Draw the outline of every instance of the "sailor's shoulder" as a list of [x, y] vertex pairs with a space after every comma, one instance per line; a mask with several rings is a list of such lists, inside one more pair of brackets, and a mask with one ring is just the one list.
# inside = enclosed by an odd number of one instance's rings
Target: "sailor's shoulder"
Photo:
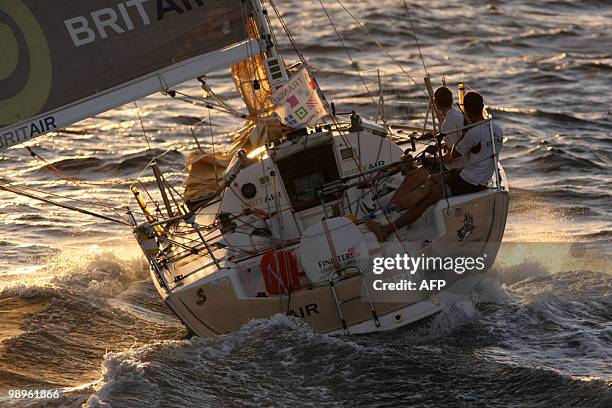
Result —
[[464, 117], [462, 113], [457, 109], [455, 108], [451, 108], [446, 112], [445, 119], [454, 120], [452, 121], [458, 120], [463, 121]]
[[483, 125], [486, 125], [482, 123], [474, 126], [467, 130], [465, 137], [468, 138], [480, 138], [483, 132], [488, 130], [486, 126]]

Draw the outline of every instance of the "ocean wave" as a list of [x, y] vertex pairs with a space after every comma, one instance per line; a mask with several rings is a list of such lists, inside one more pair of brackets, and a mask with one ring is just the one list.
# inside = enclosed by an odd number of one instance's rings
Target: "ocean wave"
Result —
[[[600, 200], [608, 200], [608, 195], [602, 194], [600, 192], [587, 189], [574, 187], [574, 188], [564, 186], [566, 185], [559, 182], [560, 186], [555, 183], [550, 187], [536, 189], [530, 188], [512, 187], [511, 192], [513, 199], [519, 202], [532, 200], [537, 201], [537, 200], [555, 203], [564, 199], [567, 201], [587, 201], [590, 203], [596, 203]], [[595, 184], [595, 180], [591, 180], [590, 185]], [[579, 185], [576, 182], [574, 186]]]
[[[69, 173], [77, 174], [84, 170], [91, 170], [100, 169], [105, 163], [105, 161], [101, 159], [92, 157], [83, 157], [79, 158], [74, 158], [62, 159], [53, 163], [51, 167], [61, 170], [62, 172]], [[38, 170], [39, 172], [53, 170], [49, 165], [46, 166], [42, 167]]]
[[579, 236], [586, 240], [593, 241], [597, 241], [602, 240], [608, 242], [612, 242], [612, 229], [604, 229], [606, 230], [601, 230], [596, 232], [580, 234]]
[[489, 45], [502, 45], [514, 47], [520, 46], [525, 47], [533, 47], [535, 45], [527, 40], [545, 40], [549, 38], [553, 38], [558, 39], [564, 37], [579, 37], [581, 28], [578, 26], [574, 26], [572, 27], [540, 28], [531, 28], [520, 33], [497, 37], [484, 37], [475, 41], [481, 41]]
[[481, 317], [481, 315], [475, 306], [474, 301], [469, 298], [455, 302], [442, 310], [439, 314], [436, 315], [427, 330], [432, 338], [438, 338], [449, 334], [458, 328]]
[[580, 118], [569, 112], [553, 112], [545, 110], [533, 108], [520, 108], [505, 106], [493, 106], [489, 109], [494, 113], [499, 113], [502, 117], [506, 114], [541, 117], [551, 119], [564, 124], [572, 123], [581, 124], [592, 124], [592, 121]]
[[202, 121], [202, 118], [188, 115], [177, 115], [175, 116], [171, 116], [164, 119], [168, 122], [176, 124], [189, 126], [193, 126]]
[[547, 174], [561, 172], [569, 172], [577, 170], [586, 170], [591, 171], [599, 169], [603, 169], [603, 167], [594, 161], [580, 157], [559, 147], [548, 146], [544, 149], [539, 146], [527, 153], [532, 157], [528, 159], [530, 163], [538, 168], [540, 172]]
[[120, 160], [104, 159], [92, 157], [68, 158], [58, 160], [48, 165], [39, 168], [34, 172], [42, 174], [58, 169], [63, 173], [70, 176], [78, 176], [84, 174], [98, 178], [108, 177], [110, 175], [130, 175], [143, 170], [152, 159], [152, 157], [158, 157], [156, 160], [160, 166], [177, 168], [182, 169], [185, 159], [184, 155], [176, 150], [170, 150], [168, 153], [160, 149], [151, 149], [151, 151], [146, 150], [136, 153], [124, 155]]
[[[555, 406], [577, 406], [578, 402], [591, 403], [602, 401], [609, 389], [604, 380], [597, 379], [587, 382], [554, 368], [555, 358], [534, 364], [529, 355], [515, 356], [511, 354], [516, 344], [507, 343], [518, 333], [508, 330], [513, 320], [506, 318], [499, 322], [507, 331], [498, 336], [490, 323], [500, 316], [485, 310], [479, 313], [472, 303], [461, 302], [455, 305], [453, 313], [439, 315], [429, 323], [424, 331], [409, 327], [391, 332], [351, 337], [332, 337], [318, 334], [299, 320], [278, 315], [270, 319], [253, 321], [235, 333], [210, 339], [196, 338], [189, 340], [160, 342], [124, 352], [107, 354], [103, 366], [103, 376], [85, 407], [194, 406], [294, 406], [298, 400], [301, 406], [353, 406], [372, 402], [372, 396], [391, 405], [437, 406], [443, 401], [454, 406], [502, 406], [510, 400], [524, 406], [542, 406], [541, 401], [554, 402]], [[422, 341], [423, 332], [434, 332], [441, 328], [445, 334]], [[514, 307], [501, 301], [496, 307], [510, 314]], [[429, 388], [429, 393], [410, 393], [416, 386]], [[502, 349], [488, 346], [493, 344], [506, 344]], [[310, 397], [303, 399], [305, 389]], [[451, 380], [453, 385], [451, 393], [448, 384]], [[516, 395], [516, 389], [521, 389], [521, 396]], [[461, 375], [456, 369], [460, 365]]]
[[4, 283], [4, 286], [0, 286], [0, 294], [5, 295], [15, 294], [20, 296], [31, 291], [35, 292], [41, 288], [45, 290], [54, 290], [58, 292], [68, 291], [100, 297], [109, 297], [125, 289], [128, 284], [148, 277], [148, 267], [143, 257], [132, 257], [125, 259], [120, 258], [115, 252], [96, 245], [74, 249], [65, 249], [40, 261], [45, 265], [33, 274], [22, 276], [22, 279]]
[[[333, 375], [345, 376], [342, 372], [332, 372], [338, 366], [326, 358], [331, 355], [344, 362], [346, 356], [358, 356], [364, 349], [349, 339], [339, 338], [318, 334], [300, 320], [281, 315], [277, 315], [269, 319], [252, 321], [234, 333], [210, 339], [204, 338], [194, 338], [190, 340], [163, 342], [124, 352], [107, 354], [103, 366], [103, 376], [96, 393], [89, 398], [86, 407], [134, 407], [154, 405], [159, 406], [215, 406], [231, 404], [258, 406], [267, 405], [286, 406], [297, 398], [291, 388], [300, 377], [299, 371], [327, 360], [327, 379], [333, 381]], [[326, 401], [325, 389], [309, 388], [309, 402], [304, 400], [304, 406], [315, 406]]]
[[[612, 277], [609, 273], [584, 270], [569, 270], [547, 275], [537, 275], [540, 277], [544, 276], [544, 280], [539, 282], [528, 280], [521, 281], [518, 285], [513, 286], [513, 290], [518, 291], [526, 296], [540, 296], [540, 294], [552, 292], [556, 296], [561, 296], [567, 299], [578, 299], [586, 305], [590, 301], [599, 299], [604, 301], [608, 301], [612, 300]], [[610, 311], [610, 317], [612, 317], [612, 308]]]
[[121, 172], [137, 170], [140, 171], [151, 161], [152, 157], [157, 157], [156, 161], [161, 167], [178, 165], [183, 166], [185, 159], [184, 155], [177, 150], [171, 150], [166, 153], [159, 149], [152, 149], [151, 151], [147, 150], [131, 155], [125, 155], [120, 162], [112, 164], [109, 170], [113, 170]]
[[514, 363], [524, 366], [545, 367], [559, 371], [565, 375], [583, 377], [594, 377], [612, 380], [612, 371], [604, 362], [612, 358], [612, 333], [607, 326], [612, 317], [612, 276], [607, 273], [584, 270], [574, 270], [551, 273], [542, 265], [527, 262], [514, 267], [514, 271], [505, 271], [504, 280], [508, 282], [506, 287], [510, 296], [515, 299], [500, 307], [492, 314], [484, 318], [486, 325], [499, 334], [503, 347], [496, 347], [489, 351], [497, 357], [504, 356]]
[[[149, 281], [145, 281], [147, 288], [130, 291], [132, 287], [148, 277], [148, 268], [142, 258], [122, 257], [120, 251], [93, 246], [64, 251], [46, 260], [45, 267], [23, 276], [21, 281], [13, 281], [5, 285], [0, 292], [0, 312], [13, 314], [14, 319], [1, 323], [0, 330], [12, 334], [3, 338], [0, 347], [0, 371], [3, 383], [31, 388], [34, 384], [44, 388], [70, 387], [83, 382], [96, 380], [99, 376], [99, 361], [107, 350], [123, 350], [157, 340], [184, 335], [184, 330], [168, 312]], [[146, 309], [139, 313], [139, 308]]]

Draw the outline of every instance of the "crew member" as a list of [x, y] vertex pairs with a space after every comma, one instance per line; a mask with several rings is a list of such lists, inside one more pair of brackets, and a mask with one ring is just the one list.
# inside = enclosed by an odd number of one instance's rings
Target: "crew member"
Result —
[[[488, 121], [472, 127], [458, 143], [454, 145], [450, 153], [444, 156], [445, 163], [452, 163], [461, 158], [466, 157], [465, 165], [461, 171], [451, 171], [443, 178], [439, 175], [432, 176], [412, 194], [423, 198], [392, 224], [383, 225], [372, 221], [367, 222], [369, 228], [376, 234], [379, 241], [385, 241], [393, 231], [407, 226], [419, 218], [426, 209], [443, 198], [445, 186], [448, 196], [474, 193], [485, 189], [494, 172], [495, 161], [493, 155], [493, 147], [491, 141], [490, 127]], [[483, 113], [484, 103], [481, 94], [470, 92], [464, 97], [464, 107], [468, 120], [474, 124], [484, 121]], [[501, 151], [503, 134], [501, 129], [493, 123], [493, 131], [496, 151], [497, 155]]]
[[[405, 177], [401, 184], [395, 192], [390, 201], [398, 210], [410, 208], [425, 198], [428, 190], [418, 189], [426, 183], [433, 183], [427, 179], [430, 177], [430, 171], [424, 166], [417, 168], [414, 165], [410, 166], [402, 163], [402, 171]], [[445, 86], [437, 89], [434, 94], [434, 106], [441, 114], [444, 119], [441, 125], [441, 131], [445, 133], [444, 140], [449, 149], [461, 138], [462, 133], [459, 129], [464, 128], [464, 115], [457, 109], [453, 108], [453, 96], [451, 90]], [[464, 158], [455, 162], [446, 164], [448, 168], [463, 168]], [[430, 153], [435, 153], [436, 147], [430, 145]], [[411, 157], [403, 156], [403, 161], [411, 160]], [[408, 173], [406, 169], [412, 170]]]

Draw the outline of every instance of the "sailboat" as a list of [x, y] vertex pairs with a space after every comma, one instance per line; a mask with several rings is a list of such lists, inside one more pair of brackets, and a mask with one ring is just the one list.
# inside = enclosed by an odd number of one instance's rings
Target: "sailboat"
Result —
[[[380, 242], [365, 220], [393, 223], [403, 213], [388, 204], [403, 179], [402, 173], [390, 171], [400, 164], [408, 151], [420, 156], [428, 142], [441, 148], [429, 75], [424, 81], [432, 127], [397, 126], [366, 120], [355, 112], [342, 112], [328, 102], [305, 59], [288, 66], [280, 54], [269, 11], [274, 11], [292, 45], [294, 40], [275, 4], [258, 0], [211, 2], [196, 0], [56, 1], [52, 9], [43, 1], [23, 0], [0, 3], [0, 10], [12, 21], [2, 33], [4, 77], [0, 79], [0, 148], [8, 148], [156, 92], [243, 118], [245, 123], [232, 133], [234, 141], [226, 152], [197, 150], [188, 157], [188, 176], [181, 191], [168, 183], [155, 159], [146, 167], [151, 180], [132, 184], [133, 206], [127, 210], [128, 223], [150, 267], [152, 281], [169, 308], [196, 335], [213, 336], [235, 331], [248, 321], [281, 313], [303, 319], [319, 332], [334, 334], [368, 333], [395, 329], [431, 316], [474, 290], [494, 260], [504, 232], [509, 202], [508, 181], [495, 151], [491, 156], [496, 170], [487, 188], [477, 193], [448, 197], [427, 209], [413, 224], [396, 230], [388, 245]], [[398, 301], [386, 301], [373, 294], [369, 278], [374, 258], [404, 253], [418, 254], [438, 244], [475, 249], [478, 255], [487, 252], [486, 268], [476, 272], [447, 275], [445, 287], [414, 293]], [[229, 70], [249, 113], [238, 111], [215, 94], [204, 75], [224, 69]], [[95, 216], [115, 219], [4, 183], [0, 188]], [[200, 81], [206, 97], [188, 96], [173, 88], [194, 78]], [[399, 140], [397, 128], [412, 130], [410, 137]], [[432, 276], [440, 277], [436, 271], [424, 271]]]

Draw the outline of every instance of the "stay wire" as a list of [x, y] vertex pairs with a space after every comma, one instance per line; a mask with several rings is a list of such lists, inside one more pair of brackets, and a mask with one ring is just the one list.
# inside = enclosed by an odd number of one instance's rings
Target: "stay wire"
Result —
[[360, 71], [354, 61], [345, 43], [337, 29], [329, 13], [324, 5], [322, 0], [318, 0], [329, 21], [334, 31], [350, 61], [352, 66], [359, 77], [374, 105], [377, 105], [376, 101], [370, 91]]
[[411, 16], [411, 14], [406, 0], [404, 0], [404, 4], [413, 34], [415, 41], [419, 54], [424, 70], [426, 75], [429, 76], [429, 74], [426, 67], [422, 53], [420, 45], [413, 23]]
[[[84, 184], [92, 184], [93, 183], [84, 182], [78, 179], [68, 176], [64, 172], [35, 152], [27, 145], [26, 148], [32, 157], [40, 161], [45, 164], [45, 168], [50, 172], [54, 174], [59, 178], [69, 182], [82, 189]], [[93, 198], [98, 204], [98, 206], [106, 208], [112, 212], [124, 221], [127, 219], [121, 214], [117, 211], [115, 207], [103, 201], [92, 193], [87, 189], [83, 191]]]
[[288, 39], [296, 54], [304, 66], [308, 66], [307, 65], [306, 61], [302, 54], [298, 48], [295, 39], [292, 34], [273, 0], [268, 0], [273, 9]]
[[[420, 85], [416, 80], [401, 64], [390, 52], [386, 47], [381, 44], [378, 40], [361, 22], [355, 15], [351, 13], [349, 9], [339, 0], [336, 0], [337, 2], [344, 10], [359, 26], [376, 44], [395, 65], [397, 65], [404, 75], [406, 75], [414, 84], [418, 86]], [[420, 47], [419, 50], [420, 53]]]
[[[2, 185], [8, 186], [12, 188], [19, 189], [23, 191], [30, 191], [41, 194], [45, 194], [49, 196], [57, 198], [95, 206], [106, 209], [112, 208], [104, 204], [98, 202], [80, 199], [72, 197], [50, 192], [31, 187], [26, 187], [17, 185], [10, 183], [3, 183]], [[115, 207], [111, 207], [118, 210], [121, 208]]]
[[[229, 114], [246, 120], [249, 116], [234, 110], [230, 110], [230, 109], [226, 107], [216, 106], [208, 100], [183, 93], [175, 90], [171, 92], [173, 93], [168, 92], [168, 96], [169, 95], [174, 98], [193, 105], [206, 107], [208, 109], [217, 110], [221, 112]], [[183, 96], [184, 98], [177, 98], [171, 94]], [[185, 98], [189, 98], [191, 100], [185, 99]]]
[[149, 139], [143, 123], [139, 108], [137, 103], [135, 99], [133, 102], [137, 113], [141, 128], [145, 138], [147, 145], [148, 149], [152, 159], [154, 158], [154, 155], [150, 145]]
[[94, 217], [102, 219], [123, 225], [130, 226], [130, 223], [121, 219], [117, 219], [100, 214], [87, 210], [72, 206], [72, 205], [62, 203], [43, 197], [37, 195], [26, 191], [19, 188], [12, 187], [8, 185], [0, 184], [0, 190], [2, 190], [26, 197], [44, 202], [52, 205], [70, 210]]

